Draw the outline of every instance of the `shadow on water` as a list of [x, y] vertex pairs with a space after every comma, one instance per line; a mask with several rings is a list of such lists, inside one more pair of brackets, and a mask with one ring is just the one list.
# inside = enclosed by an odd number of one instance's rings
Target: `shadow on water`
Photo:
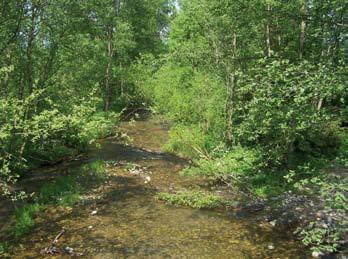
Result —
[[[123, 125], [123, 129], [133, 140], [132, 146], [123, 145], [113, 138], [101, 141], [101, 149], [93, 151], [90, 155], [91, 159], [80, 164], [74, 164], [72, 168], [57, 169], [45, 174], [51, 177], [60, 173], [69, 174], [73, 171], [82, 174], [86, 172], [81, 167], [96, 160], [103, 160], [106, 164], [107, 178], [99, 185], [91, 185], [91, 188], [73, 208], [50, 206], [35, 219], [37, 223], [32, 232], [21, 240], [22, 245], [15, 250], [14, 258], [39, 258], [41, 249], [48, 246], [63, 226], [67, 231], [60, 241], [60, 245], [72, 247], [76, 252], [83, 253], [86, 258], [307, 258], [308, 254], [300, 243], [275, 230], [261, 227], [254, 217], [238, 218], [229, 216], [223, 211], [197, 210], [188, 208], [168, 206], [155, 200], [154, 196], [158, 190], [164, 190], [173, 184], [178, 187], [189, 186], [193, 183], [188, 179], [180, 177], [178, 173], [187, 164], [184, 160], [161, 151], [161, 147], [168, 138], [167, 130], [157, 121], [152, 119]], [[47, 180], [44, 173], [40, 173], [32, 179], [37, 186]], [[139, 170], [133, 173], [129, 168], [136, 166]], [[151, 182], [145, 181], [146, 177], [151, 177]], [[80, 181], [87, 181], [83, 176]], [[27, 179], [27, 186], [32, 181]]]

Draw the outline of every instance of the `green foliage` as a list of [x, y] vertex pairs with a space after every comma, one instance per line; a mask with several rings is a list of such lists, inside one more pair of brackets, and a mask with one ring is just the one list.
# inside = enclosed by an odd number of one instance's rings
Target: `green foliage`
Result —
[[[324, 48], [315, 44], [325, 39], [325, 34], [318, 34], [319, 30], [323, 31], [327, 29], [311, 21], [302, 21], [311, 24], [312, 28], [301, 32], [296, 23], [301, 21], [303, 8], [307, 9], [309, 15], [321, 14], [325, 17], [333, 6], [296, 2], [286, 5], [278, 1], [251, 1], [245, 3], [222, 1], [182, 1], [182, 10], [172, 23], [172, 29], [169, 41], [169, 54], [164, 60], [164, 64], [149, 82], [148, 86], [153, 92], [153, 97], [157, 108], [165, 113], [177, 123], [200, 129], [210, 139], [211, 145], [208, 152], [223, 141], [230, 146], [237, 145], [252, 149], [256, 147], [262, 149], [265, 162], [272, 166], [277, 166], [290, 163], [295, 153], [312, 156], [335, 151], [339, 145], [337, 134], [341, 118], [334, 108], [344, 111], [344, 101], [347, 90], [346, 65], [339, 50], [335, 55], [339, 62], [335, 61], [332, 53], [315, 53], [314, 49]], [[306, 51], [298, 47], [301, 42], [297, 42], [302, 32], [306, 34]], [[276, 13], [283, 13], [282, 18], [273, 15]], [[334, 6], [340, 6], [343, 1], [337, 1]], [[343, 33], [344, 28], [339, 28], [337, 33]], [[329, 41], [324, 41], [323, 45], [330, 45]], [[340, 9], [331, 9], [334, 13]]]
[[348, 130], [346, 129], [347, 130], [342, 130], [339, 135], [340, 137], [340, 142], [341, 144], [339, 150], [335, 159], [335, 163], [341, 166], [348, 168]]
[[[240, 103], [236, 105], [235, 126], [235, 137], [236, 141], [249, 146], [258, 145], [263, 148], [265, 159], [274, 164], [286, 162], [294, 152], [313, 155], [333, 152], [339, 146], [338, 133], [338, 124], [331, 123], [335, 117], [330, 107], [318, 107], [318, 103], [323, 99], [328, 102], [342, 95], [345, 90], [344, 82], [338, 77], [330, 73], [328, 69], [322, 66], [313, 66], [306, 62], [299, 64], [293, 65], [286, 61], [274, 61], [270, 63], [262, 61], [260, 68], [255, 68], [251, 74], [241, 74], [239, 79], [240, 85], [238, 92]], [[252, 94], [252, 98], [245, 99]]]
[[[331, 179], [321, 177], [322, 167], [347, 165], [347, 136], [342, 137], [340, 126], [346, 124], [347, 86], [347, 46], [345, 42], [346, 28], [336, 26], [348, 8], [340, 1], [294, 1], [286, 4], [280, 1], [214, 1], [182, 0], [180, 11], [171, 24], [168, 55], [157, 62], [149, 62], [155, 67], [154, 71], [144, 69], [147, 75], [141, 86], [154, 102], [155, 109], [167, 115], [173, 122], [167, 149], [193, 159], [194, 165], [184, 171], [184, 175], [204, 177], [213, 182], [223, 182], [230, 186], [237, 186], [259, 197], [266, 197], [298, 190], [298, 185], [307, 185], [302, 191], [321, 199], [334, 211], [344, 211], [346, 201], [344, 188]], [[318, 249], [329, 251], [329, 247], [336, 243], [336, 234], [342, 225], [324, 232], [315, 226], [302, 232], [305, 243], [316, 246], [329, 245]], [[167, 198], [171, 203], [179, 202], [170, 194]]]
[[165, 146], [166, 150], [170, 152], [174, 152], [186, 157], [198, 157], [202, 155], [206, 146], [206, 137], [200, 128], [194, 125], [190, 126], [177, 125], [171, 129], [169, 133], [170, 137], [170, 141]]
[[5, 256], [6, 258], [7, 252], [8, 254], [11, 249], [11, 246], [6, 242], [4, 243], [0, 243], [0, 256]]
[[[298, 172], [290, 172], [286, 178], [288, 182], [294, 185], [296, 191], [306, 194], [310, 197], [315, 197], [314, 201], [317, 207], [317, 211], [315, 215], [306, 219], [297, 230], [296, 233], [300, 235], [305, 245], [310, 246], [312, 250], [327, 253], [335, 252], [341, 248], [342, 241], [346, 238], [348, 234], [347, 230], [348, 220], [346, 216], [348, 212], [348, 201], [347, 197], [348, 185], [348, 180], [345, 175], [347, 170], [332, 163], [332, 158], [315, 161], [310, 165], [298, 167]], [[336, 157], [340, 157], [342, 149]], [[301, 176], [301, 179], [293, 179], [297, 177]]]
[[103, 179], [108, 176], [107, 175], [106, 166], [105, 161], [98, 159], [87, 165], [83, 166], [82, 170], [83, 170], [88, 174], [93, 177], [94, 176], [96, 176], [97, 179]]
[[[205, 73], [198, 72], [189, 67], [178, 67], [172, 64], [167, 64], [154, 74], [153, 79], [147, 81], [144, 86], [146, 92], [151, 92], [151, 96], [156, 105], [156, 110], [167, 115], [168, 118], [174, 122], [181, 124], [171, 130], [172, 143], [169, 144], [169, 150], [174, 151], [182, 145], [182, 148], [187, 150], [180, 150], [185, 156], [198, 155], [193, 149], [211, 149], [221, 142], [224, 133], [225, 121], [223, 116], [225, 107], [223, 101], [225, 94], [224, 90], [219, 79], [215, 76]], [[192, 142], [196, 139], [196, 143]]]
[[160, 111], [166, 113], [169, 117], [177, 122], [192, 123], [204, 123], [207, 131], [219, 121], [217, 121], [217, 116], [223, 112], [224, 108], [223, 103], [218, 106], [218, 101], [224, 97], [224, 93], [223, 88], [217, 77], [208, 74], [195, 71], [190, 67], [178, 67], [170, 63], [167, 65], [162, 67], [155, 75], [155, 79], [151, 82], [153, 91], [153, 97]]
[[220, 156], [217, 156], [212, 159], [202, 159], [195, 161], [195, 166], [190, 168], [185, 169], [183, 172], [184, 175], [197, 176], [203, 176], [209, 179], [214, 181], [225, 180], [227, 181], [230, 177], [236, 178], [245, 176], [249, 175], [255, 171], [257, 171], [258, 164], [260, 157], [260, 153], [256, 150], [249, 150], [241, 147], [237, 147], [232, 150], [221, 152]]
[[16, 215], [15, 213], [16, 221], [14, 228], [14, 233], [17, 237], [28, 233], [35, 224], [35, 220], [34, 219], [35, 213], [39, 212], [42, 208], [42, 206], [38, 204], [29, 204], [31, 205], [26, 205], [18, 209], [16, 209]]
[[10, 194], [10, 187], [22, 173], [40, 165], [54, 163], [83, 151], [98, 138], [108, 136], [118, 121], [118, 114], [100, 112], [113, 109], [118, 112], [125, 108], [138, 106], [144, 99], [137, 89], [133, 79], [133, 64], [141, 54], [148, 55], [158, 55], [165, 50], [163, 38], [173, 9], [172, 1], [162, 0], [154, 0], [146, 1], [138, 0], [127, 2], [104, 0], [98, 2], [68, 1], [28, 1], [0, 2], [0, 21], [1, 25], [0, 60], [0, 183], [1, 193]]
[[[53, 203], [57, 203], [61, 205], [71, 205], [76, 202], [75, 198], [78, 198], [80, 193], [81, 189], [77, 182], [76, 176], [62, 176], [55, 179], [54, 183], [50, 183], [43, 185], [40, 189], [38, 198], [38, 202], [44, 204]], [[64, 202], [73, 202], [69, 204]]]
[[158, 199], [164, 201], [168, 204], [179, 206], [187, 206], [200, 209], [209, 209], [221, 207], [228, 203], [221, 197], [205, 193], [201, 191], [180, 191], [175, 194], [165, 193], [159, 193], [157, 196]]
[[272, 196], [283, 193], [285, 191], [291, 189], [290, 187], [283, 178], [284, 172], [267, 169], [263, 161], [262, 150], [244, 148], [239, 146], [234, 148], [231, 150], [215, 150], [214, 157], [208, 158], [202, 158], [194, 161], [194, 165], [183, 170], [181, 174], [185, 176], [196, 177], [203, 177], [213, 183], [217, 183], [221, 182], [230, 186], [238, 187], [242, 191], [246, 192], [248, 195], [252, 194], [256, 197], [263, 198]]
[[45, 91], [35, 91], [24, 102], [16, 98], [8, 99], [0, 99], [0, 165], [1, 171], [0, 176], [2, 193], [9, 195], [7, 184], [13, 184], [17, 179], [25, 170], [44, 164], [50, 164], [83, 151], [98, 138], [104, 137], [112, 133], [119, 120], [118, 114], [109, 112], [105, 113], [97, 112], [96, 107], [99, 100], [91, 95], [86, 99], [81, 99], [81, 103], [70, 107], [60, 106], [53, 104], [53, 100], [49, 98], [45, 97], [46, 109], [34, 114], [30, 111], [32, 106], [45, 96]]
[[311, 222], [306, 228], [301, 230], [299, 234], [303, 239], [303, 243], [308, 246], [311, 246], [313, 251], [322, 252], [327, 252], [331, 253], [336, 252], [338, 247], [339, 247], [340, 233], [337, 232], [337, 229], [333, 230], [326, 226], [321, 225], [316, 222]]

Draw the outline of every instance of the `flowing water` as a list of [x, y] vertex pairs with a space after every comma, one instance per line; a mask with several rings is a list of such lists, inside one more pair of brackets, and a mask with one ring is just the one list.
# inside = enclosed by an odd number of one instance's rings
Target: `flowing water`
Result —
[[[49, 207], [36, 218], [36, 226], [16, 247], [13, 258], [37, 258], [46, 257], [39, 252], [49, 244], [63, 227], [67, 230], [58, 242], [61, 247], [69, 246], [83, 258], [307, 258], [308, 254], [303, 246], [286, 235], [268, 227], [263, 227], [254, 216], [239, 217], [232, 213], [225, 211], [200, 210], [166, 205], [156, 200], [155, 195], [157, 191], [190, 186], [193, 182], [178, 175], [179, 171], [185, 166], [186, 162], [182, 159], [162, 152], [162, 146], [167, 140], [167, 126], [154, 119], [131, 123], [124, 123], [121, 128], [133, 139], [132, 144], [127, 146], [112, 138], [101, 141], [101, 148], [92, 152], [88, 163], [95, 159], [100, 159], [108, 163], [107, 171], [109, 175], [108, 180], [85, 197], [91, 202], [79, 203], [73, 209]], [[78, 172], [83, 165], [78, 164], [67, 165], [37, 173], [24, 184], [34, 187], [47, 180], [47, 175], [52, 178], [61, 173], [69, 173], [70, 169]], [[69, 258], [68, 255], [58, 254], [56, 258]], [[131, 164], [136, 170], [128, 170]]]

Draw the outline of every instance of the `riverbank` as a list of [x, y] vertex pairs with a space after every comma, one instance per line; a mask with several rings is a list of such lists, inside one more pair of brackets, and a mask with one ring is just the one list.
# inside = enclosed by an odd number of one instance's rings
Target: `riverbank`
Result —
[[[203, 180], [206, 184], [201, 188], [190, 190], [171, 191], [159, 194], [159, 199], [171, 205], [180, 205], [203, 208], [233, 208], [245, 213], [257, 213], [260, 220], [279, 231], [290, 230], [295, 234], [294, 238], [301, 240], [311, 250], [314, 257], [331, 256], [341, 258], [347, 255], [348, 221], [347, 193], [348, 181], [348, 159], [347, 131], [342, 128], [340, 134], [340, 149], [332, 154], [321, 156], [308, 156], [294, 162], [286, 167], [265, 167], [259, 153], [255, 150], [238, 147], [230, 150], [215, 151], [211, 154], [205, 153], [201, 150], [193, 150], [194, 142], [180, 140], [180, 134], [173, 134], [174, 139], [170, 147], [177, 146], [176, 149], [186, 151], [192, 149], [196, 155], [191, 165], [182, 172], [184, 176]], [[176, 141], [182, 141], [183, 146], [178, 147]]]

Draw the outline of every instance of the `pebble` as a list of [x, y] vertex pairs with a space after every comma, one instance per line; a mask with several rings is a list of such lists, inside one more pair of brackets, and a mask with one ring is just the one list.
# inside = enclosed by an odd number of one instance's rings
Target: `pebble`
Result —
[[275, 249], [274, 245], [269, 245], [268, 248], [270, 250], [274, 250]]
[[278, 221], [274, 220], [269, 222], [272, 227], [275, 227], [277, 222]]
[[316, 258], [320, 258], [323, 254], [320, 252], [313, 251], [312, 253], [312, 257]]
[[64, 250], [65, 252], [69, 254], [73, 254], [74, 250], [74, 249], [69, 247], [65, 247]]

